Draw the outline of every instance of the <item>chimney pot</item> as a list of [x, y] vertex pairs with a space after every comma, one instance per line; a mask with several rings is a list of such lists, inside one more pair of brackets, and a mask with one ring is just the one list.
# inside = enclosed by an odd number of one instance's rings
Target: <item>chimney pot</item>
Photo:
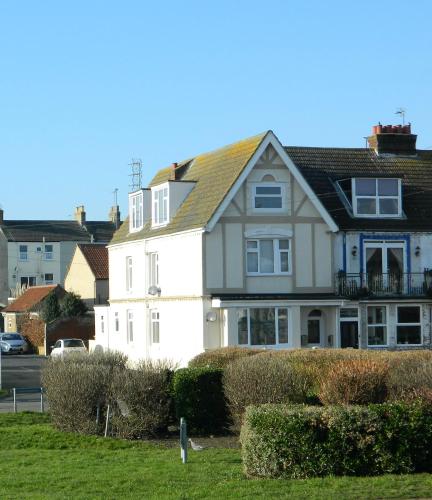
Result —
[[417, 136], [411, 133], [411, 124], [403, 126], [401, 125], [387, 125], [383, 126], [380, 124], [372, 127], [372, 135], [368, 139], [369, 147], [375, 150], [379, 154], [383, 154], [404, 155], [411, 156], [416, 154], [416, 142]]
[[109, 220], [114, 224], [116, 229], [120, 226], [120, 222], [121, 222], [119, 206], [117, 205], [115, 205], [111, 207], [109, 214]]
[[83, 205], [76, 207], [75, 214], [75, 218], [80, 225], [84, 225], [86, 221], [86, 214], [85, 210], [84, 205]]

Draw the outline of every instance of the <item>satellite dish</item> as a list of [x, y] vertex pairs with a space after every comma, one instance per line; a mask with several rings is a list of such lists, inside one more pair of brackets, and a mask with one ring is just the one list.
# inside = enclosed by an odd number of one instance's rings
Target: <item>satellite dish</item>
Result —
[[162, 290], [158, 287], [154, 285], [153, 285], [149, 287], [148, 292], [149, 295], [160, 295], [161, 291]]

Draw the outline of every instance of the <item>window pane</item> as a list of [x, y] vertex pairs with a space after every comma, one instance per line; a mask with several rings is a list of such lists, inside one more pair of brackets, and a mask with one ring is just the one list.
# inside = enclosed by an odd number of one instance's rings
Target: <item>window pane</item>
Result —
[[277, 195], [281, 195], [281, 187], [256, 187], [256, 192], [257, 196], [258, 194], [265, 195], [263, 194]]
[[354, 317], [354, 318], [358, 317], [358, 309], [354, 308], [344, 308], [340, 310], [340, 318], [350, 318]]
[[289, 247], [289, 241], [287, 240], [279, 240], [279, 248], [282, 249], [288, 249]]
[[368, 307], [368, 324], [385, 324], [386, 322], [386, 311], [385, 307]]
[[255, 309], [250, 309], [250, 319], [251, 341], [251, 345], [273, 345], [276, 343], [275, 334], [275, 322], [274, 309], [266, 308]]
[[411, 325], [409, 326], [397, 326], [397, 344], [421, 344], [421, 329], [420, 325]]
[[280, 255], [280, 262], [281, 272], [289, 272], [289, 265], [288, 252], [281, 252]]
[[274, 273], [274, 257], [273, 244], [273, 240], [260, 240], [260, 273]]
[[365, 196], [375, 196], [376, 194], [376, 180], [374, 179], [356, 179], [355, 183], [356, 189], [355, 188], [356, 195]]
[[256, 241], [252, 241], [248, 240], [247, 243], [247, 248], [250, 249], [248, 248], [256, 249], [258, 246], [258, 242]]
[[386, 334], [386, 327], [384, 326], [377, 326], [373, 327], [369, 326], [368, 329], [368, 345], [384, 345], [387, 343]]
[[391, 196], [398, 196], [398, 180], [396, 179], [379, 179], [378, 182], [378, 195]]
[[256, 196], [255, 199], [255, 208], [282, 208], [282, 198], [280, 197], [274, 196], [270, 197]]
[[238, 343], [241, 345], [248, 344], [248, 338], [247, 315], [247, 309], [238, 309], [237, 312], [238, 337]]
[[398, 323], [420, 323], [420, 308], [418, 307], [398, 307]]
[[250, 272], [258, 272], [258, 253], [253, 253], [251, 252], [247, 254], [247, 271]]
[[288, 310], [285, 308], [282, 308], [278, 309], [278, 325], [279, 339], [279, 343], [288, 343]]
[[383, 198], [379, 200], [379, 206], [380, 214], [397, 215], [399, 212], [399, 206], [398, 199], [396, 198]]
[[372, 215], [376, 213], [376, 200], [373, 198], [358, 198], [357, 201], [357, 213], [360, 214], [365, 214], [367, 215], [372, 214]]

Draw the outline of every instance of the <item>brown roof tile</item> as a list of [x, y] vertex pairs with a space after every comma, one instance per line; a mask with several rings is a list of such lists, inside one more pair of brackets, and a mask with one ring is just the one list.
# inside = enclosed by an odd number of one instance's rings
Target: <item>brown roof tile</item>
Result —
[[96, 279], [109, 279], [108, 256], [108, 252], [107, 248], [103, 245], [91, 244], [78, 244], [79, 248], [83, 254], [88, 264]]
[[46, 285], [44, 286], [36, 286], [30, 287], [19, 297], [13, 302], [4, 309], [3, 308], [2, 312], [27, 312], [35, 310], [38, 305], [52, 292], [58, 288], [60, 292], [64, 292], [63, 288], [58, 285]]

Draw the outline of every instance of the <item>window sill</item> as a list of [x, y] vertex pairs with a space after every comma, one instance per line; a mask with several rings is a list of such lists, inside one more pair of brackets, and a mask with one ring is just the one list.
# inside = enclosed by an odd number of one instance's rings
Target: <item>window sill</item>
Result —
[[250, 273], [246, 273], [247, 278], [248, 277], [263, 277], [286, 276], [292, 276], [292, 272], [272, 273]]

